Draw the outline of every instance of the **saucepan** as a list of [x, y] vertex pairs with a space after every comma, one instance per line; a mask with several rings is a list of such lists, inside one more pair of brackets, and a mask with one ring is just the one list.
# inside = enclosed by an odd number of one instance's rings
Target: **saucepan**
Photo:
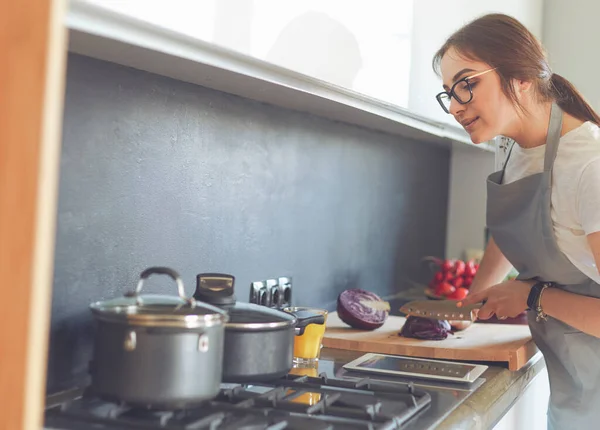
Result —
[[[214, 306], [186, 297], [183, 283], [177, 271], [164, 267], [151, 267], [142, 272], [135, 290], [118, 298], [92, 303], [90, 307], [96, 323], [93, 358], [90, 367], [93, 391], [100, 396], [109, 399], [150, 408], [184, 408], [214, 397], [219, 393], [222, 372], [225, 326], [229, 318], [226, 312]], [[177, 285], [178, 296], [160, 295], [140, 295], [145, 279], [154, 274], [168, 275]]]
[[250, 303], [237, 302], [234, 293], [235, 278], [231, 275], [216, 273], [203, 273], [197, 275], [197, 284], [194, 298], [217, 306], [228, 313], [230, 319], [225, 325], [225, 340], [223, 366], [223, 381], [243, 383], [248, 382], [265, 382], [283, 377], [290, 371], [293, 365], [294, 338], [298, 335], [302, 335], [309, 324], [325, 324], [324, 314], [316, 313], [307, 313], [297, 314]]

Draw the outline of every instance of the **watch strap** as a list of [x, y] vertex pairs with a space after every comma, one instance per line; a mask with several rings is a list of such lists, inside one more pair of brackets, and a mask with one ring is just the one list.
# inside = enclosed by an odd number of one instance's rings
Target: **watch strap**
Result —
[[534, 310], [538, 307], [540, 295], [544, 288], [550, 287], [550, 284], [546, 282], [542, 282], [540, 281], [532, 286], [528, 296], [527, 302], [528, 310]]
[[536, 314], [536, 322], [547, 321], [547, 315], [544, 311], [541, 305], [541, 298], [544, 291], [548, 288], [554, 285], [550, 282], [537, 282], [531, 289], [527, 300], [528, 310], [533, 310]]

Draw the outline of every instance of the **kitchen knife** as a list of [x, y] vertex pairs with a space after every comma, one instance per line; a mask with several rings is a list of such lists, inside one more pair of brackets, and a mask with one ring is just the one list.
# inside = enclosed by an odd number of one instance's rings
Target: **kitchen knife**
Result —
[[476, 316], [476, 312], [484, 303], [478, 303], [461, 307], [457, 307], [457, 301], [451, 300], [424, 300], [420, 301], [412, 301], [407, 303], [399, 309], [403, 314], [433, 319], [444, 320], [474, 321]]

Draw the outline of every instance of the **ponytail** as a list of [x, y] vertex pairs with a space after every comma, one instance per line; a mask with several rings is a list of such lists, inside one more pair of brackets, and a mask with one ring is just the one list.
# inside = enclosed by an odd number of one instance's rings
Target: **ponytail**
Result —
[[555, 73], [553, 73], [550, 80], [550, 90], [552, 95], [561, 109], [572, 116], [582, 121], [591, 121], [600, 127], [600, 117], [586, 101], [573, 84], [563, 77]]

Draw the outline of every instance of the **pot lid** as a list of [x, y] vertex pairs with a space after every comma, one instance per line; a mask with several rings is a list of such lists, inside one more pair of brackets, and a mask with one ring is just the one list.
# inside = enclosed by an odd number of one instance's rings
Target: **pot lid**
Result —
[[257, 330], [268, 330], [292, 326], [297, 323], [297, 319], [294, 314], [260, 305], [249, 303], [237, 302], [234, 293], [234, 284], [235, 278], [231, 275], [216, 273], [205, 273], [197, 275], [197, 284], [194, 298], [218, 306], [229, 314], [229, 321], [226, 325], [227, 329], [246, 330], [254, 331]]
[[[102, 320], [143, 326], [187, 328], [194, 328], [207, 327], [225, 324], [229, 319], [227, 313], [218, 307], [186, 297], [182, 280], [174, 270], [162, 267], [154, 267], [145, 270], [140, 276], [140, 280], [135, 291], [126, 294], [122, 297], [92, 303], [90, 307], [95, 316]], [[143, 283], [151, 274], [166, 274], [176, 281], [179, 296], [175, 296], [152, 294], [140, 295]]]
[[229, 316], [229, 321], [226, 325], [227, 328], [232, 328], [242, 330], [264, 330], [281, 328], [296, 325], [297, 319], [293, 314], [259, 305], [248, 303], [237, 302], [235, 305], [224, 307]]

